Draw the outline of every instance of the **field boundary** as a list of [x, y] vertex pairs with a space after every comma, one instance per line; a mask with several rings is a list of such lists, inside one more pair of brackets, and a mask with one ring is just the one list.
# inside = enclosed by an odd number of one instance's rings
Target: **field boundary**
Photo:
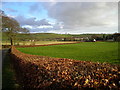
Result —
[[[27, 47], [35, 47], [44, 46], [57, 45], [61, 45], [68, 44], [72, 44], [81, 43], [79, 42], [71, 42], [67, 43], [59, 43], [51, 44], [47, 44], [35, 45], [13, 45], [16, 47], [24, 47], [22, 48]], [[10, 45], [2, 45], [2, 48], [10, 48], [12, 46]]]
[[[15, 46], [12, 46], [11, 49], [11, 56], [14, 63], [15, 68], [18, 73], [17, 73], [21, 78], [21, 83], [22, 83], [24, 88], [31, 88], [50, 89], [58, 89], [62, 88], [73, 89], [81, 89], [79, 88], [86, 89], [90, 88], [103, 89], [118, 89], [120, 88], [119, 85], [120, 77], [118, 77], [120, 73], [120, 67], [115, 65], [111, 65], [107, 63], [98, 63], [87, 61], [81, 61], [69, 59], [61, 58], [53, 58], [45, 56], [31, 55], [23, 53], [18, 50], [17, 50]], [[39, 46], [57, 45], [55, 44], [49, 44], [47, 45], [41, 45]], [[59, 45], [64, 45], [62, 44], [56, 44]]]
[[57, 45], [61, 45], [72, 44], [76, 44], [81, 42], [72, 42], [70, 43], [59, 43], [53, 44], [49, 44], [37, 45], [26, 45], [14, 46], [17, 47], [24, 47], [22, 48], [27, 47], [35, 47], [44, 46], [48, 46]]

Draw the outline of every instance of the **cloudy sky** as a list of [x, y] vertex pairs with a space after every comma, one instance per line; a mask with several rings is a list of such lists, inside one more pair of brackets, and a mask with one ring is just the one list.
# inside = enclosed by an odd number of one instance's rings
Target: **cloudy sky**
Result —
[[63, 34], [66, 33], [73, 34], [92, 33], [113, 33], [118, 32], [118, 3], [116, 2], [54, 2], [54, 0], [51, 0], [51, 2], [3, 2], [2, 5], [2, 9], [5, 13], [7, 15], [14, 18], [19, 22], [21, 26], [29, 29], [31, 33], [37, 33], [35, 32], [44, 33], [59, 33]]

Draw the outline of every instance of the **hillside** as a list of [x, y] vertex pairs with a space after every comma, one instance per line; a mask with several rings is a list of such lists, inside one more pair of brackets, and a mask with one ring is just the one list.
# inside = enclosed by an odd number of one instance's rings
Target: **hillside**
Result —
[[[64, 34], [60, 34], [48, 33], [36, 33], [34, 34], [18, 34], [16, 35], [16, 39], [17, 39], [21, 41], [21, 40], [24, 41], [22, 40], [27, 40], [34, 39], [39, 40], [52, 39], [58, 38], [71, 37], [71, 35]], [[2, 33], [2, 40], [5, 41], [8, 39], [8, 38], [6, 34], [7, 33]]]
[[[20, 33], [15, 35], [17, 36], [14, 38], [14, 42], [20, 42], [33, 40], [38, 41], [74, 41], [76, 37], [77, 39], [78, 37], [78, 42], [80, 39], [81, 38], [87, 39], [87, 38], [91, 39], [92, 36], [97, 37], [99, 37], [101, 40], [103, 38], [103, 34], [62, 34], [48, 33], [33, 33], [35, 34], [31, 33], [27, 34]], [[4, 32], [2, 32], [2, 43], [9, 43], [10, 41], [6, 33]], [[105, 36], [109, 35], [110, 34], [106, 34]]]

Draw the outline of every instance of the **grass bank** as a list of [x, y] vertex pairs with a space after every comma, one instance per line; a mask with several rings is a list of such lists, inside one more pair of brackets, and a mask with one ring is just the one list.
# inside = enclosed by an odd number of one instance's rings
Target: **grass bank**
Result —
[[10, 59], [10, 54], [7, 52], [9, 51], [4, 49], [3, 53], [4, 52], [3, 54], [4, 56], [2, 68], [2, 90], [21, 90], [21, 86], [17, 83], [15, 71], [13, 65], [13, 64]]

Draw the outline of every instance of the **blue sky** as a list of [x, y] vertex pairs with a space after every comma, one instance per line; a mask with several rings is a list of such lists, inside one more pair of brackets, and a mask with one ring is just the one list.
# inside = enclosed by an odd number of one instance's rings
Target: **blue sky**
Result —
[[110, 3], [111, 2], [104, 2], [100, 3], [94, 2], [56, 2], [53, 0], [50, 1], [52, 2], [8, 2], [2, 3], [2, 9], [5, 13], [7, 15], [10, 17], [14, 18], [19, 22], [21, 26], [26, 28], [29, 29], [31, 33], [37, 33], [35, 32], [44, 33], [63, 33], [61, 34], [67, 33], [72, 34], [91, 33], [113, 33], [118, 32], [118, 4], [114, 2]]
[[[14, 16], [22, 15], [29, 18], [30, 17], [36, 17], [36, 19], [41, 19], [48, 18], [47, 12], [42, 6], [40, 2], [39, 5], [39, 13], [37, 10], [37, 13], [34, 9], [31, 13], [30, 8], [30, 7], [36, 4], [36, 2], [16, 2], [18, 3], [14, 2], [7, 2], [9, 3], [5, 3], [1, 4], [3, 5], [3, 8], [2, 8], [5, 12], [6, 14]], [[16, 12], [13, 11], [13, 12], [10, 10], [8, 9], [16, 10]]]

